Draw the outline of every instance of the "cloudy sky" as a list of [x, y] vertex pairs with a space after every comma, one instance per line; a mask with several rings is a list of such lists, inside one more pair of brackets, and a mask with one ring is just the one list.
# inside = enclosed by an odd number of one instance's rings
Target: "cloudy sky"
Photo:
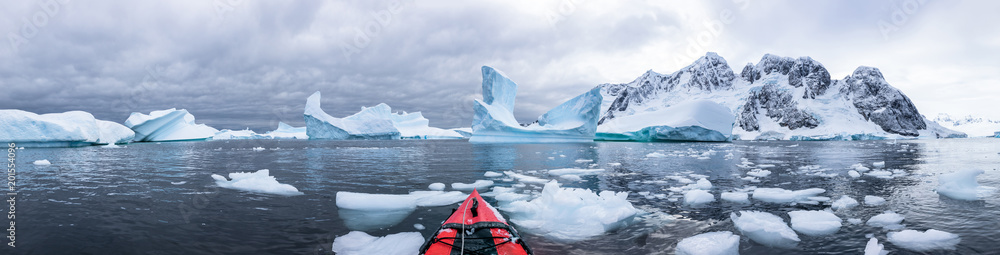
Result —
[[831, 1], [775, 1], [729, 0], [706, 3], [690, 1], [617, 1], [561, 0], [440, 1], [428, 0], [374, 1], [246, 1], [240, 0], [136, 1], [0, 0], [0, 31], [5, 39], [0, 44], [0, 109], [20, 109], [38, 113], [84, 110], [101, 119], [123, 122], [130, 113], [172, 108], [186, 108], [202, 122], [218, 128], [272, 130], [280, 120], [301, 127], [305, 98], [317, 90], [323, 93], [323, 108], [333, 116], [344, 116], [384, 101], [397, 110], [420, 111], [437, 127], [469, 126], [472, 100], [481, 97], [480, 65], [498, 67], [519, 84], [516, 117], [526, 123], [561, 102], [602, 83], [628, 83], [648, 69], [667, 74], [689, 64], [707, 51], [719, 52], [736, 69], [769, 53], [791, 57], [810, 56], [824, 64], [837, 80], [862, 65], [880, 67], [889, 82], [909, 96], [924, 115], [933, 116], [940, 112], [1000, 119], [995, 97], [1000, 96], [1000, 18], [998, 1], [873, 0]]

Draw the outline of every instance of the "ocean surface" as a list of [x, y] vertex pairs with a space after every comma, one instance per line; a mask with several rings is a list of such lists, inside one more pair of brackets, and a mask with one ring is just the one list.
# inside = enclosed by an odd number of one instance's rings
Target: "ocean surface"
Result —
[[[903, 215], [906, 229], [935, 229], [961, 235], [955, 250], [937, 250], [927, 254], [997, 254], [1000, 241], [1000, 195], [977, 201], [959, 201], [935, 194], [937, 175], [963, 169], [985, 169], [978, 183], [1000, 188], [1000, 139], [949, 139], [945, 140], [824, 142], [645, 143], [607, 142], [576, 144], [471, 144], [463, 140], [327, 141], [289, 140], [244, 140], [131, 144], [118, 148], [26, 148], [18, 152], [17, 248], [1, 248], [3, 254], [332, 254], [331, 245], [335, 238], [350, 232], [335, 203], [337, 191], [395, 194], [427, 189], [428, 184], [495, 180], [498, 186], [511, 186], [516, 182], [482, 176], [487, 171], [515, 171], [531, 175], [530, 171], [561, 168], [605, 168], [605, 173], [574, 182], [562, 181], [564, 187], [630, 192], [629, 201], [647, 213], [629, 221], [628, 225], [587, 240], [565, 243], [521, 232], [537, 254], [673, 254], [677, 242], [686, 237], [713, 231], [739, 232], [728, 217], [735, 210], [769, 211], [788, 221], [788, 210], [822, 210], [829, 205], [773, 204], [756, 201], [743, 205], [719, 201], [696, 207], [685, 206], [679, 194], [670, 192], [668, 188], [686, 185], [675, 180], [677, 175], [695, 180], [705, 175], [714, 185], [711, 191], [718, 199], [719, 193], [752, 186], [790, 189], [821, 188], [834, 200], [845, 194], [862, 202], [865, 195], [883, 196], [888, 203], [876, 207], [858, 206], [837, 216], [865, 220], [888, 209]], [[885, 242], [888, 229], [846, 223], [833, 235], [818, 237], [799, 235], [802, 240], [795, 249], [768, 248], [742, 236], [740, 254], [862, 254], [870, 233], [895, 254], [918, 254]], [[289, 197], [218, 188], [210, 175], [257, 171], [266, 168], [280, 182], [296, 186], [304, 195]], [[456, 205], [419, 208], [398, 224], [364, 231], [375, 236], [416, 231], [428, 238]], [[873, 162], [885, 162], [884, 169], [897, 170], [892, 179], [868, 177], [850, 178], [847, 173], [857, 162], [871, 168]], [[745, 179], [747, 170], [763, 167], [773, 173], [756, 182]], [[48, 159], [53, 165], [31, 165], [31, 161]], [[755, 163], [753, 168], [741, 167], [743, 161]], [[413, 224], [422, 224], [428, 228], [418, 231]], [[655, 151], [666, 157], [646, 157]]]

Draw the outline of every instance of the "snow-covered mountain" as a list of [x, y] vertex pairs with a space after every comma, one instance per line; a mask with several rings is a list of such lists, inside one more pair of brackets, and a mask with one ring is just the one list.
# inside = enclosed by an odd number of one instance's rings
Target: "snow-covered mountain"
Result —
[[937, 116], [933, 121], [944, 127], [966, 133], [971, 137], [976, 137], [995, 136], [997, 132], [1000, 132], [1000, 120], [994, 120], [978, 117], [971, 116], [971, 115], [959, 118], [951, 115], [942, 113]]
[[904, 94], [889, 84], [877, 68], [861, 66], [842, 80], [833, 80], [822, 64], [808, 57], [795, 58], [766, 55], [756, 64], [747, 64], [738, 76], [724, 59], [715, 53], [709, 52], [694, 63], [671, 74], [661, 74], [650, 70], [628, 84], [600, 84], [603, 96], [601, 124], [619, 117], [654, 111], [692, 100], [708, 100], [727, 106], [737, 116], [733, 134], [743, 139], [830, 140], [848, 140], [921, 137], [926, 138], [963, 137], [965, 135], [928, 122]]

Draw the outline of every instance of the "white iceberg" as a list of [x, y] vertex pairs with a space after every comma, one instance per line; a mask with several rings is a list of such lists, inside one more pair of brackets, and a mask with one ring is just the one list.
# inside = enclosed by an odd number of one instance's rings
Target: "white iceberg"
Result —
[[35, 165], [51, 165], [51, 162], [47, 160], [43, 159], [44, 160], [37, 160], [32, 163]]
[[597, 127], [596, 140], [663, 141], [728, 141], [732, 136], [733, 127], [736, 117], [727, 107], [708, 100], [694, 100], [677, 104], [669, 107], [606, 120]]
[[536, 123], [526, 126], [522, 126], [518, 123], [513, 114], [517, 85], [499, 71], [487, 66], [482, 66], [483, 84], [483, 100], [475, 100], [473, 107], [475, 113], [472, 126], [473, 134], [469, 142], [593, 142], [595, 135], [602, 98], [599, 88], [595, 88], [558, 106], [539, 117]]
[[72, 147], [102, 144], [129, 143], [135, 135], [131, 130], [117, 123], [95, 119], [90, 113], [79, 111], [74, 111], [59, 113], [43, 114], [39, 115], [34, 113], [18, 110], [0, 110], [0, 141], [15, 143], [22, 147]]
[[223, 188], [234, 189], [258, 193], [262, 193], [289, 196], [302, 195], [303, 193], [298, 191], [298, 189], [291, 185], [279, 183], [274, 177], [269, 175], [269, 169], [263, 169], [256, 172], [247, 172], [229, 173], [229, 179], [223, 176], [215, 174], [211, 175], [217, 185]]
[[887, 211], [883, 213], [872, 217], [866, 222], [867, 225], [875, 227], [890, 228], [901, 228], [900, 223], [904, 220], [904, 216], [898, 214], [891, 211]]
[[204, 140], [212, 137], [220, 131], [203, 124], [196, 124], [194, 116], [184, 109], [178, 110], [173, 108], [168, 110], [154, 111], [148, 115], [136, 112], [132, 113], [125, 122], [124, 125], [132, 129], [135, 133], [134, 141], [143, 142], [180, 141], [193, 140]]
[[827, 211], [792, 211], [788, 213], [791, 218], [791, 228], [800, 233], [810, 236], [819, 236], [828, 235], [838, 232], [842, 224], [842, 219], [841, 219], [832, 213]]
[[712, 232], [700, 234], [691, 237], [685, 238], [678, 243], [675, 252], [678, 255], [739, 255], [739, 245], [740, 237], [728, 231], [721, 231], [719, 232]]
[[716, 197], [712, 194], [707, 191], [699, 189], [692, 189], [684, 193], [684, 204], [693, 205], [699, 205], [707, 203], [714, 202]]
[[264, 134], [264, 136], [273, 139], [308, 139], [307, 131], [307, 127], [293, 127], [283, 122], [279, 122], [277, 130], [270, 131]]
[[530, 201], [514, 201], [499, 208], [508, 213], [511, 222], [517, 224], [519, 230], [544, 236], [558, 240], [569, 241], [581, 240], [599, 235], [622, 226], [624, 221], [634, 216], [640, 212], [626, 199], [629, 193], [623, 192], [602, 191], [598, 194], [586, 189], [572, 188], [561, 188], [557, 182], [551, 181], [544, 186], [540, 196]]
[[849, 210], [859, 205], [858, 201], [846, 195], [844, 195], [839, 199], [833, 202], [831, 206], [832, 210]]
[[939, 176], [939, 183], [937, 189], [938, 194], [951, 198], [961, 200], [976, 200], [984, 198], [996, 192], [997, 188], [984, 186], [980, 186], [976, 181], [976, 177], [984, 173], [984, 170], [969, 169], [964, 170], [960, 170], [956, 172], [948, 174], [943, 174]]
[[802, 190], [787, 190], [779, 188], [759, 188], [753, 191], [752, 199], [772, 203], [808, 203], [812, 200], [808, 198], [813, 197], [825, 192], [825, 190], [820, 188], [813, 188]]
[[424, 242], [423, 236], [418, 232], [407, 232], [392, 234], [382, 237], [375, 237], [360, 231], [352, 231], [345, 235], [337, 237], [332, 244], [332, 251], [337, 254], [350, 255], [364, 255], [371, 254], [394, 255], [413, 255], [418, 253], [421, 246]]
[[920, 252], [943, 249], [948, 250], [954, 250], [956, 245], [962, 240], [958, 235], [932, 229], [923, 232], [912, 230], [905, 230], [898, 232], [889, 232], [887, 235], [888, 241], [899, 247], [909, 250]]
[[739, 231], [752, 240], [756, 242], [770, 247], [789, 248], [794, 248], [800, 240], [798, 236], [792, 229], [788, 227], [780, 217], [766, 212], [752, 211], [740, 211], [740, 215], [734, 212], [730, 215], [734, 224]]
[[220, 131], [213, 135], [212, 140], [230, 140], [253, 139], [262, 139], [266, 137], [258, 134], [253, 131], [248, 129], [242, 130], [238, 130], [234, 131], [234, 130], [225, 129]]
[[446, 187], [444, 183], [433, 183], [429, 185], [428, 184], [428, 189], [435, 191], [443, 191], [445, 188]]
[[306, 124], [307, 136], [311, 139], [336, 139], [340, 140], [351, 139], [400, 139], [400, 134], [391, 121], [387, 119], [375, 118], [368, 118], [364, 108], [359, 113], [343, 118], [336, 118], [329, 115], [321, 109], [321, 94], [317, 91], [308, 98], [304, 112], [304, 117]]

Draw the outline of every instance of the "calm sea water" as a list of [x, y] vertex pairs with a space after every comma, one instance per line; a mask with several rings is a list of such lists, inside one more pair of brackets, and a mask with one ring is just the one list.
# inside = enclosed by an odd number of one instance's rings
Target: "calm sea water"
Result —
[[[566, 182], [563, 186], [630, 192], [629, 201], [651, 214], [634, 219], [628, 226], [585, 241], [562, 243], [529, 234], [524, 238], [540, 254], [671, 254], [679, 239], [710, 231], [736, 231], [728, 213], [739, 210], [763, 210], [788, 219], [787, 211], [807, 209], [818, 210], [828, 206], [767, 204], [758, 202], [744, 206], [719, 201], [698, 207], [688, 207], [670, 198], [647, 198], [637, 193], [668, 194], [667, 187], [683, 185], [666, 176], [706, 175], [714, 185], [713, 194], [748, 186], [794, 189], [823, 188], [832, 199], [847, 194], [860, 201], [865, 194], [885, 197], [889, 203], [878, 207], [858, 207], [840, 217], [866, 219], [888, 209], [904, 215], [907, 229], [925, 230], [931, 228], [958, 234], [963, 238], [955, 251], [936, 251], [931, 254], [996, 254], [1000, 243], [1000, 198], [996, 196], [975, 202], [958, 201], [938, 196], [934, 191], [938, 174], [969, 168], [986, 170], [979, 183], [1000, 188], [1000, 139], [953, 139], [924, 141], [676, 143], [622, 143], [481, 145], [460, 141], [309, 141], [285, 140], [222, 141], [130, 144], [123, 148], [28, 148], [18, 152], [20, 193], [17, 211], [17, 248], [3, 247], [2, 254], [329, 254], [333, 239], [350, 231], [338, 213], [334, 195], [339, 191], [403, 194], [415, 190], [426, 190], [429, 183], [472, 182], [483, 178], [484, 171], [533, 170], [591, 166], [575, 161], [584, 158], [609, 171], [601, 175], [584, 177], [583, 182]], [[775, 250], [742, 238], [740, 254], [861, 254], [870, 233], [884, 242], [887, 230], [846, 223], [837, 234], [823, 237], [804, 237], [795, 250]], [[210, 175], [267, 169], [281, 182], [294, 185], [306, 195], [287, 197], [249, 193], [216, 187]], [[413, 225], [418, 223], [428, 227], [419, 231], [427, 238], [454, 206], [420, 208], [395, 226], [366, 231], [376, 236], [416, 230]], [[903, 170], [907, 175], [891, 179], [849, 178], [846, 173], [851, 164], [884, 161], [887, 168]], [[772, 174], [755, 183], [740, 179], [748, 169], [739, 167], [741, 157], [758, 164], [772, 164]], [[897, 254], [913, 254], [887, 242], [885, 247]], [[37, 167], [29, 162], [47, 158], [53, 165]], [[669, 155], [663, 158], [645, 158], [651, 151]], [[714, 150], [707, 160], [696, 156]], [[498, 181], [498, 186], [509, 186], [514, 183]], [[265, 151], [252, 151], [252, 147], [265, 147]]]

